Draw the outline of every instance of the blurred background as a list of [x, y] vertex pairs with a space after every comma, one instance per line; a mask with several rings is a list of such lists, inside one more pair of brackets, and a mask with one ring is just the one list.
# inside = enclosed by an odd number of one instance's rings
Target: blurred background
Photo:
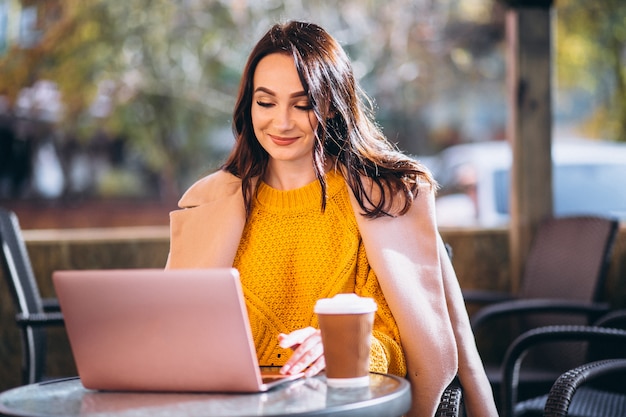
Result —
[[[297, 19], [319, 23], [338, 39], [352, 58], [356, 75], [376, 104], [377, 119], [387, 136], [403, 150], [425, 161], [442, 183], [441, 197], [457, 193], [465, 181], [476, 181], [476, 174], [464, 169], [455, 171], [444, 163], [440, 152], [459, 144], [505, 141], [507, 112], [506, 81], [505, 3], [495, 0], [338, 0], [316, 1], [292, 0], [0, 0], [0, 204], [17, 211], [23, 228], [49, 228], [138, 225], [168, 225], [168, 214], [182, 193], [195, 180], [218, 167], [232, 145], [231, 114], [243, 65], [254, 43], [274, 22]], [[553, 9], [553, 107], [554, 139], [626, 143], [626, 7], [624, 0], [556, 0]], [[477, 202], [454, 200], [450, 224], [477, 223], [477, 213], [463, 221], [457, 211]], [[611, 213], [626, 212], [626, 201], [615, 201]], [[623, 189], [614, 184], [605, 193], [623, 195]], [[626, 153], [608, 152], [621, 155], [615, 163], [626, 167]], [[608, 178], [616, 178], [624, 168], [619, 168]]]

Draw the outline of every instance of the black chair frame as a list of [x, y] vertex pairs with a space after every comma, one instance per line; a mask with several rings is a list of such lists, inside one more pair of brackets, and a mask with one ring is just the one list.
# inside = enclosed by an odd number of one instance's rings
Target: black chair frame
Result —
[[17, 216], [11, 211], [0, 207], [0, 241], [2, 248], [2, 263], [3, 273], [10, 288], [15, 307], [16, 314], [15, 318], [21, 332], [22, 342], [22, 384], [28, 384], [42, 381], [45, 372], [46, 352], [46, 341], [47, 337], [45, 326], [60, 326], [64, 324], [63, 316], [60, 310], [58, 302], [55, 298], [42, 298], [33, 272], [31, 262], [21, 232]]
[[523, 359], [528, 350], [540, 344], [561, 341], [588, 341], [601, 342], [618, 341], [626, 343], [626, 330], [597, 326], [545, 326], [528, 331], [519, 336], [510, 346], [506, 353], [502, 373], [501, 399], [502, 403], [502, 417], [515, 417], [515, 406], [517, 399], [518, 376]]
[[567, 416], [571, 402], [579, 387], [600, 377], [615, 373], [626, 373], [626, 359], [609, 359], [605, 360], [592, 362], [580, 366], [565, 373], [559, 377], [548, 394], [544, 411], [544, 417], [562, 417]]

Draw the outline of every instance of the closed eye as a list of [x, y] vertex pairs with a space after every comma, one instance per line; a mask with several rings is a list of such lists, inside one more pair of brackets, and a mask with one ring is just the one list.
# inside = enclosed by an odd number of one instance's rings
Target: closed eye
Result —
[[257, 101], [256, 104], [261, 107], [268, 108], [273, 106], [274, 104], [270, 102]]

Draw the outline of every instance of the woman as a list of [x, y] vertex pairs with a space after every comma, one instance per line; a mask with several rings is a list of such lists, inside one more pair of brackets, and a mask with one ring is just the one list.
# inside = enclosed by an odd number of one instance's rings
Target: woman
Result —
[[236, 267], [240, 273], [260, 365], [280, 365], [283, 373], [305, 371], [310, 377], [324, 368], [323, 348], [313, 309], [315, 301], [344, 291], [374, 298], [379, 305], [374, 324], [371, 369], [406, 376], [411, 380], [413, 400], [411, 415], [433, 416], [444, 389], [458, 373], [464, 388], [468, 415], [484, 417], [496, 414], [493, 397], [475, 346], [457, 279], [443, 248], [434, 219], [435, 182], [424, 166], [397, 151], [385, 138], [373, 120], [369, 104], [355, 80], [349, 59], [338, 43], [320, 27], [310, 23], [294, 22], [272, 27], [255, 46], [246, 64], [234, 113], [233, 128], [237, 143], [221, 169], [192, 185], [178, 203], [183, 209], [171, 213], [171, 245], [167, 268]]

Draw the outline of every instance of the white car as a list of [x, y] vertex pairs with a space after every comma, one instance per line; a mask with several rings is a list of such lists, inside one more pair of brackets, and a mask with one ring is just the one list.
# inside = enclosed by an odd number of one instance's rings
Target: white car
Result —
[[[494, 227], [507, 225], [509, 218], [509, 171], [511, 164], [511, 150], [507, 141], [494, 141], [463, 144], [449, 147], [430, 160], [435, 177], [441, 186], [436, 203], [437, 217], [439, 226], [471, 226]], [[553, 206], [555, 215], [592, 214], [611, 216], [626, 221], [626, 143], [572, 139], [554, 140], [552, 149], [553, 169]]]

